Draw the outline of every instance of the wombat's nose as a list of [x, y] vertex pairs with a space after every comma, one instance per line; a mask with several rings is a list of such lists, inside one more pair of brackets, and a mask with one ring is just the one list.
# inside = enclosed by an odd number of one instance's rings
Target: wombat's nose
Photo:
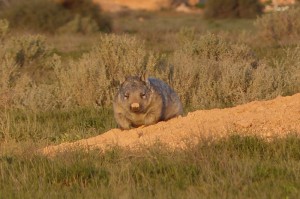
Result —
[[140, 107], [139, 103], [132, 103], [130, 106], [131, 110], [133, 111], [137, 111], [141, 108]]

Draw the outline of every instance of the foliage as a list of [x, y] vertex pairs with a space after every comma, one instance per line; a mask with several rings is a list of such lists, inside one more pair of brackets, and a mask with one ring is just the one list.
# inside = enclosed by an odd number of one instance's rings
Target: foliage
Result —
[[262, 6], [258, 0], [225, 0], [221, 1], [215, 0], [210, 0], [206, 2], [205, 9], [205, 17], [210, 18], [253, 18], [262, 13]]
[[1, 62], [0, 69], [0, 107], [13, 107], [18, 108], [27, 107], [32, 109], [37, 108], [37, 103], [41, 104], [44, 103], [44, 106], [48, 106], [46, 101], [36, 96], [39, 92], [46, 96], [48, 95], [46, 90], [43, 90], [46, 86], [37, 87], [37, 84], [43, 82], [47, 82], [48, 78], [43, 77], [39, 79], [46, 70], [48, 70], [47, 63], [51, 57], [51, 49], [48, 48], [45, 43], [45, 39], [41, 36], [24, 35], [19, 37], [10, 37], [4, 38], [0, 52], [0, 58]]
[[95, 4], [92, 0], [61, 0], [61, 4], [63, 7], [71, 12], [73, 16], [73, 18], [75, 18], [79, 16], [84, 19], [85, 18], [89, 19], [94, 21], [90, 23], [96, 23], [99, 30], [106, 32], [110, 32], [112, 27], [111, 26], [111, 22], [108, 16], [105, 15], [101, 13], [101, 9], [100, 6]]
[[7, 33], [9, 28], [9, 24], [7, 20], [0, 20], [0, 40], [2, 40], [4, 38]]
[[[175, 51], [170, 61], [172, 70], [168, 77], [172, 76], [168, 81], [180, 95], [185, 105], [189, 105], [195, 108], [193, 109], [202, 108], [228, 107], [258, 99], [269, 99], [279, 95], [283, 95], [299, 91], [298, 83], [299, 71], [299, 66], [289, 63], [299, 63], [300, 52], [298, 48], [289, 50], [285, 55], [281, 62], [269, 63], [264, 60], [258, 60], [253, 51], [247, 46], [243, 44], [228, 42], [221, 37], [213, 34], [202, 35], [199, 39], [195, 38], [192, 33], [191, 39], [184, 40], [184, 46]], [[289, 92], [290, 88], [294, 91]]]
[[[94, 32], [101, 31], [111, 31], [111, 23], [109, 18], [101, 14], [99, 8], [89, 0], [85, 0], [77, 1], [70, 6], [59, 4], [51, 0], [32, 0], [28, 1], [14, 0], [14, 1], [0, 10], [0, 16], [7, 19], [10, 23], [12, 28], [24, 29], [27, 30], [41, 32], [47, 32], [54, 33], [60, 28], [66, 25], [65, 29], [71, 26], [71, 31], [78, 31], [74, 33], [85, 33], [89, 30], [88, 26], [97, 26], [93, 30]], [[78, 17], [83, 20], [84, 25], [72, 24], [71, 22], [78, 19]], [[72, 26], [76, 26], [76, 25], [80, 27], [76, 29]], [[84, 29], [88, 27], [88, 30]]]
[[255, 21], [255, 25], [257, 29], [258, 33], [258, 39], [267, 42], [265, 43], [278, 44], [292, 44], [297, 43], [297, 39], [298, 41], [300, 37], [300, 20], [299, 22], [300, 14], [300, 8], [290, 8], [289, 10], [281, 12], [275, 12], [265, 15], [262, 16]]
[[12, 28], [16, 27], [22, 29], [28, 29], [32, 31], [38, 31], [55, 32], [56, 29], [64, 24], [72, 18], [64, 8], [54, 3], [50, 0], [40, 0], [20, 1], [16, 0], [1, 10], [1, 17], [7, 19], [11, 25]]
[[138, 75], [147, 68], [153, 66], [155, 58], [152, 54], [147, 52], [142, 42], [135, 38], [126, 36], [106, 35], [101, 35], [91, 52], [85, 54], [77, 61], [70, 60], [67, 67], [62, 65], [60, 61], [56, 62], [53, 66], [57, 79], [57, 89], [56, 98], [62, 107], [79, 106], [90, 106], [93, 104], [97, 104], [103, 106], [108, 106], [112, 104], [112, 101], [119, 85], [128, 75]]
[[85, 54], [78, 60], [69, 59], [64, 62], [58, 54], [53, 54], [40, 36], [23, 37], [6, 39], [5, 45], [1, 52], [3, 61], [2, 68], [2, 92], [1, 96], [2, 104], [10, 107], [29, 108], [33, 110], [46, 110], [59, 108], [68, 109], [74, 107], [88, 107], [99, 106], [106, 107], [110, 106], [120, 84], [127, 75], [139, 75], [146, 70], [150, 76], [155, 76], [162, 79], [172, 86], [178, 94], [186, 107], [193, 107], [193, 110], [200, 108], [228, 107], [260, 99], [270, 99], [280, 95], [288, 95], [299, 92], [299, 78], [300, 48], [288, 48], [282, 52], [282, 60], [275, 58], [268, 61], [258, 59], [250, 48], [244, 44], [230, 42], [217, 35], [211, 33], [197, 37], [192, 30], [183, 31], [177, 36], [181, 46], [173, 54], [168, 56], [155, 54], [147, 50], [143, 42], [136, 38], [128, 36], [106, 35], [100, 36], [91, 51]]

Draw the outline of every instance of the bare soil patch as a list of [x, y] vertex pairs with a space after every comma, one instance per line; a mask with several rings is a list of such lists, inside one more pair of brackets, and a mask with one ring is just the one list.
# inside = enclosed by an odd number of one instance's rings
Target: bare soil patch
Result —
[[255, 135], [267, 138], [271, 138], [280, 136], [284, 136], [290, 133], [300, 133], [300, 93], [292, 96], [278, 97], [274, 100], [264, 101], [257, 101], [231, 108], [206, 110], [200, 110], [189, 113], [184, 117], [175, 118], [166, 122], [160, 122], [155, 125], [122, 131], [119, 129], [113, 129], [105, 133], [98, 136], [69, 143], [65, 143], [55, 146], [48, 146], [40, 151], [46, 155], [54, 155], [59, 152], [70, 151], [78, 148], [91, 149], [99, 149], [104, 151], [115, 146], [128, 149], [138, 149], [142, 147], [147, 147], [159, 143], [171, 149], [183, 149], [197, 143], [204, 138], [218, 138], [234, 134], [249, 135]]

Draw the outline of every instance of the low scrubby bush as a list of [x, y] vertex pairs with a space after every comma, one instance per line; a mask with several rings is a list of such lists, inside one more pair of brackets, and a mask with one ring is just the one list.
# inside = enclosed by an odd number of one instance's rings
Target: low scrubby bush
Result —
[[255, 21], [255, 25], [257, 29], [258, 37], [257, 38], [268, 43], [279, 44], [290, 44], [288, 43], [295, 44], [300, 38], [300, 8], [292, 8], [288, 10], [281, 12], [275, 12], [268, 14], [262, 16]]
[[178, 91], [185, 104], [189, 104], [195, 107], [206, 108], [230, 106], [238, 103], [242, 103], [246, 101], [246, 96], [247, 90], [251, 84], [251, 81], [253, 77], [253, 72], [257, 66], [257, 61], [255, 57], [247, 46], [239, 44], [235, 44], [227, 42], [221, 38], [213, 34], [207, 34], [198, 39], [194, 39], [184, 45], [182, 49], [176, 50], [171, 59], [171, 62], [174, 68], [173, 76], [170, 82], [174, 88]]
[[85, 54], [77, 61], [70, 61], [67, 66], [63, 66], [59, 59], [53, 65], [57, 79], [57, 97], [62, 107], [75, 106], [88, 106], [97, 103], [98, 105], [105, 106], [110, 105], [120, 83], [129, 75], [137, 75], [148, 68], [150, 68], [155, 64], [156, 60], [155, 56], [145, 50], [144, 43], [135, 38], [126, 36], [104, 35], [98, 39], [97, 43], [91, 52]]
[[1, 17], [7, 19], [10, 23], [12, 28], [28, 29], [33, 31], [55, 32], [56, 29], [71, 20], [71, 15], [61, 6], [56, 4], [50, 0], [40, 0], [20, 1], [16, 0], [11, 2], [9, 5], [4, 7], [1, 11]]
[[59, 28], [58, 28], [57, 32], [60, 33], [79, 33], [88, 34], [92, 33], [97, 32], [99, 28], [98, 27], [97, 23], [92, 19], [88, 17], [81, 17], [80, 15], [76, 15], [75, 18], [63, 26]]
[[0, 20], [0, 42], [5, 37], [8, 31], [8, 28], [9, 24], [7, 20]]
[[225, 0], [221, 1], [217, 0], [210, 0], [206, 2], [205, 9], [205, 17], [210, 18], [253, 18], [262, 13], [262, 6], [258, 0]]
[[[41, 36], [35, 36], [25, 35], [27, 36], [13, 37], [7, 37], [3, 38], [0, 53], [0, 107], [31, 107], [35, 107], [37, 102], [41, 100], [39, 103], [43, 102], [42, 98], [34, 98], [30, 97], [36, 92], [38, 81], [38, 77], [43, 71], [47, 70], [47, 63], [51, 57], [51, 51], [45, 43], [45, 39]], [[1, 20], [0, 23], [0, 30], [8, 31], [8, 25], [7, 21]], [[41, 77], [41, 82], [45, 82], [47, 78]]]
[[282, 57], [279, 59], [275, 57], [268, 61], [266, 66], [257, 71], [256, 79], [253, 83], [255, 88], [259, 86], [260, 90], [259, 91], [262, 99], [267, 99], [272, 98], [278, 95], [291, 95], [300, 92], [300, 46], [295, 47], [285, 48], [282, 51]]
[[258, 60], [250, 48], [243, 44], [237, 44], [226, 41], [217, 35], [208, 34], [198, 38], [192, 39], [188, 42], [180, 49], [176, 50], [174, 54], [170, 59], [172, 69], [169, 75], [169, 82], [179, 94], [185, 105], [191, 105], [192, 109], [205, 108], [226, 107], [244, 103], [254, 100], [261, 99], [269, 99], [279, 95], [285, 95], [294, 93], [300, 91], [299, 76], [300, 75], [299, 64], [300, 53], [299, 48], [287, 50], [281, 62], [274, 61], [268, 62], [262, 60]]
[[[102, 14], [100, 8], [89, 0], [73, 1], [62, 1], [65, 3], [56, 3], [51, 0], [34, 0], [26, 1], [14, 0], [8, 5], [0, 9], [0, 17], [5, 18], [10, 22], [12, 28], [26, 29], [27, 30], [40, 32], [48, 32], [52, 33], [59, 32], [86, 33], [102, 31], [110, 32], [111, 28], [111, 23], [110, 19]], [[61, 27], [64, 31], [58, 31]]]
[[[2, 41], [3, 47], [0, 51], [1, 66], [0, 71], [1, 88], [0, 99], [0, 106], [23, 108], [28, 108], [33, 110], [68, 109], [76, 107], [90, 107], [95, 106], [110, 107], [120, 84], [128, 75], [138, 75], [145, 71], [151, 76], [157, 77], [165, 81], [173, 87], [189, 110], [228, 107], [260, 99], [270, 99], [280, 95], [290, 95], [300, 91], [300, 47], [286, 48], [280, 59], [276, 57], [270, 60], [259, 60], [251, 49], [245, 44], [229, 42], [220, 36], [209, 33], [198, 37], [190, 30], [182, 30], [178, 36], [179, 46], [173, 54], [167, 56], [155, 54], [147, 50], [144, 42], [134, 37], [115, 35], [100, 35], [90, 53], [86, 53], [80, 58], [63, 60], [59, 55], [53, 54], [44, 41], [42, 37], [36, 36], [13, 38], [6, 38]], [[40, 74], [38, 79], [34, 74], [40, 71], [45, 73]]]
[[106, 32], [110, 32], [112, 27], [110, 18], [108, 16], [101, 13], [101, 9], [99, 5], [95, 4], [92, 0], [62, 0], [61, 3], [65, 9], [69, 10], [72, 14], [73, 18], [79, 16], [84, 20], [85, 19], [89, 19], [91, 24], [95, 23], [96, 25], [97, 23], [98, 30], [100, 30]]
[[[1, 66], [0, 69], [1, 90], [0, 97], [1, 107], [29, 108], [35, 110], [45, 110], [57, 108], [69, 108], [79, 106], [83, 107], [96, 105], [105, 106], [111, 105], [112, 100], [120, 83], [129, 75], [138, 75], [149, 67], [149, 72], [156, 61], [156, 56], [146, 51], [144, 43], [134, 37], [110, 35], [101, 35], [91, 52], [85, 54], [78, 60], [69, 60], [62, 62], [61, 57], [52, 53], [45, 43], [41, 36], [31, 36], [15, 38], [6, 38], [0, 51]], [[42, 74], [38, 77], [34, 75], [39, 72], [44, 72], [47, 70], [51, 70], [46, 73]], [[48, 78], [52, 73], [52, 79]]]

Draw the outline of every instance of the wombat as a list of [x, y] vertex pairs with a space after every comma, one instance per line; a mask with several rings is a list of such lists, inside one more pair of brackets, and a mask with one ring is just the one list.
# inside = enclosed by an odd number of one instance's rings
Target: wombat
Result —
[[133, 127], [145, 126], [154, 124], [160, 121], [165, 121], [183, 114], [182, 104], [178, 96], [173, 89], [168, 86], [165, 82], [156, 78], [149, 78], [145, 75], [140, 76], [142, 77], [134, 76], [127, 77], [120, 87], [118, 92], [115, 97], [113, 104], [114, 116], [118, 125], [122, 129], [129, 129]]

